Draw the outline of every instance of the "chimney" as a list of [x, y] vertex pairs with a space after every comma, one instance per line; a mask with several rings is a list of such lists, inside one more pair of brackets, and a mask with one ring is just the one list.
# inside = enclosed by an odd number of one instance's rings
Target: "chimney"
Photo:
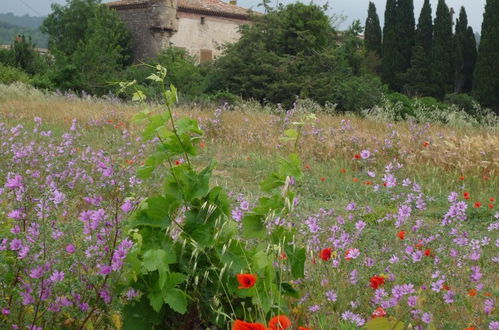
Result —
[[229, 3], [232, 5], [237, 5], [237, 0], [229, 0]]

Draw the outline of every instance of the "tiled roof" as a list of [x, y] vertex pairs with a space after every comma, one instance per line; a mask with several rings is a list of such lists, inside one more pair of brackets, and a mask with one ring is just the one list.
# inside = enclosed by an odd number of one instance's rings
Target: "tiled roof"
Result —
[[[219, 0], [178, 0], [178, 9], [179, 11], [218, 16], [225, 16], [246, 19], [248, 18], [251, 11], [242, 7]], [[146, 7], [152, 3], [157, 2], [157, 0], [121, 0], [108, 3], [106, 4], [112, 8], [118, 9], [133, 8], [142, 8]]]

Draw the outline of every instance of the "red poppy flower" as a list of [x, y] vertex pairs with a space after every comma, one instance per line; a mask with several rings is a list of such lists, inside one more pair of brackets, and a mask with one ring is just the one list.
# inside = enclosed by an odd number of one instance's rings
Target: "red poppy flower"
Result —
[[237, 279], [239, 283], [240, 284], [238, 288], [241, 289], [245, 289], [253, 287], [255, 284], [257, 279], [256, 275], [252, 274], [237, 274]]
[[470, 194], [468, 192], [464, 192], [463, 194], [463, 198], [467, 200], [471, 199], [470, 198]]
[[340, 171], [343, 175], [344, 174], [347, 172], [345, 168], [341, 168]]
[[494, 205], [491, 203], [489, 203], [488, 206], [490, 209], [494, 208]]
[[331, 248], [326, 248], [322, 250], [321, 250], [319, 254], [319, 256], [322, 260], [326, 261], [330, 260], [331, 256], [332, 250]]
[[312, 167], [308, 164], [306, 164], [305, 167], [305, 169], [309, 169]]
[[175, 163], [175, 165], [180, 165], [183, 163], [179, 160], [176, 160]]
[[464, 330], [475, 330], [475, 328], [473, 327], [466, 327], [468, 328], [464, 328]]
[[491, 202], [495, 202], [495, 198], [494, 197], [490, 197], [489, 200]]
[[475, 202], [473, 207], [476, 208], [480, 208], [482, 204], [480, 204], [482, 203], [478, 201], [476, 202]]
[[472, 297], [476, 296], [477, 294], [477, 290], [475, 289], [471, 289], [468, 291], [468, 295]]
[[202, 148], [206, 147], [204, 146], [206, 145], [202, 142], [198, 145]]
[[430, 143], [428, 141], [424, 141], [423, 143], [423, 147], [425, 147], [429, 146]]
[[431, 254], [431, 249], [427, 249], [424, 251], [424, 255], [426, 256], [430, 256]]
[[402, 240], [404, 240], [405, 236], [405, 234], [406, 232], [402, 230], [403, 231], [399, 231], [397, 234], [397, 237]]
[[258, 323], [251, 323], [239, 320], [236, 320], [233, 326], [233, 330], [266, 330], [267, 328], [266, 329], [265, 325]]
[[325, 177], [321, 177], [320, 179], [323, 183], [324, 181], [325, 183], [326, 179]]
[[385, 182], [383, 182], [383, 186], [385, 186], [386, 188], [387, 184], [386, 182]]
[[356, 159], [360, 159], [361, 157], [361, 155], [359, 154], [355, 154], [354, 157]]
[[299, 330], [311, 330], [311, 328], [299, 326], [298, 329]]
[[374, 184], [370, 181], [366, 181], [365, 184], [367, 185], [371, 185]]
[[269, 329], [274, 330], [281, 330], [289, 328], [292, 326], [290, 319], [287, 316], [283, 315], [279, 315], [274, 317], [269, 321]]
[[415, 248], [419, 249], [417, 250], [422, 250], [423, 246], [424, 245], [420, 243], [423, 241], [419, 241], [416, 245], [415, 243]]
[[442, 286], [445, 291], [449, 291], [450, 289], [450, 288], [447, 284], [443, 284], [443, 286]]
[[353, 178], [353, 182], [355, 182], [355, 183], [359, 181], [359, 179], [357, 178]]
[[350, 253], [353, 249], [347, 249], [345, 252], [345, 260], [350, 260], [353, 258], [349, 257], [348, 257]]
[[283, 260], [287, 259], [287, 256], [285, 252], [282, 252], [280, 256], [279, 255], [279, 259]]
[[460, 176], [459, 178], [460, 180], [464, 180], [466, 178], [464, 176]]
[[373, 289], [377, 289], [377, 288], [385, 283], [385, 278], [382, 276], [374, 276], [370, 278], [370, 285]]
[[386, 313], [382, 307], [378, 307], [374, 312], [373, 310], [372, 317], [374, 319], [378, 317], [385, 317], [386, 315]]

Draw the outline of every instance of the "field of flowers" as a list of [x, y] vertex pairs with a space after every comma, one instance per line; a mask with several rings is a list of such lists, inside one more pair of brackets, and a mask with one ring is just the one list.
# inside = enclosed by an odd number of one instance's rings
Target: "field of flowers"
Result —
[[427, 124], [382, 122], [346, 116], [314, 116], [307, 107], [298, 105], [278, 115], [253, 111], [249, 106], [209, 108], [180, 106], [172, 118], [153, 105], [150, 112], [140, 112], [144, 108], [111, 99], [77, 98], [71, 95], [49, 95], [19, 86], [0, 86], [0, 328], [20, 329], [474, 329], [499, 329], [498, 297], [499, 227], [498, 195], [499, 135], [497, 128], [453, 128]]

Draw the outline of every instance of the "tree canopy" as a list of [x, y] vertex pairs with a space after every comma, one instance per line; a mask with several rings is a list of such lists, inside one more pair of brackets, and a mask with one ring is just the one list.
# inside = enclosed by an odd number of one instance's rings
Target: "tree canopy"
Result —
[[51, 78], [60, 86], [67, 89], [82, 90], [93, 93], [101, 93], [105, 91], [107, 86], [112, 80], [115, 73], [123, 69], [131, 60], [131, 36], [115, 12], [100, 3], [100, 0], [69, 0], [66, 5], [53, 4], [51, 13], [44, 22], [41, 30], [49, 35], [49, 49], [56, 62], [55, 69]]

